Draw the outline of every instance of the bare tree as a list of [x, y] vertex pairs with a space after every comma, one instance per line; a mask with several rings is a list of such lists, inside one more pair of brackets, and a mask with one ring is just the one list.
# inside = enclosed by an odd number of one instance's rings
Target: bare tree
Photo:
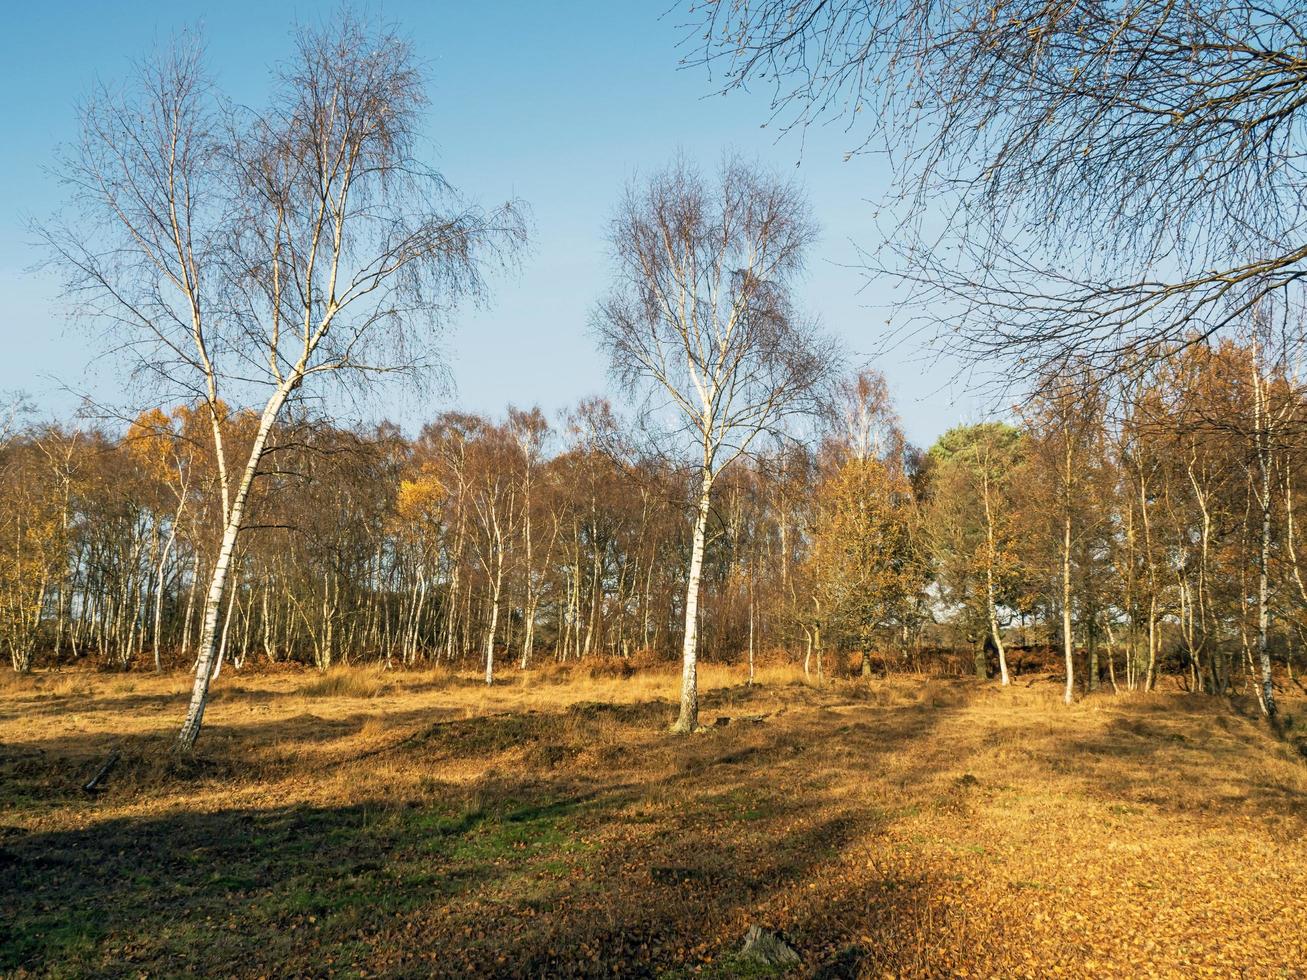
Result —
[[831, 431], [829, 437], [839, 456], [859, 460], [877, 458], [896, 460], [901, 467], [907, 445], [900, 419], [895, 409], [887, 380], [878, 370], [864, 368], [851, 377], [843, 379], [835, 385], [831, 406], [831, 418], [827, 420]]
[[518, 448], [521, 465], [520, 483], [521, 493], [521, 534], [523, 550], [522, 577], [522, 602], [523, 634], [519, 667], [525, 670], [531, 661], [534, 648], [536, 623], [541, 593], [540, 583], [542, 575], [537, 563], [547, 562], [550, 548], [543, 548], [543, 554], [537, 555], [536, 539], [540, 529], [533, 530], [533, 493], [536, 475], [545, 456], [545, 447], [551, 433], [548, 422], [537, 406], [526, 412], [510, 406], [508, 410], [508, 429]]
[[652, 409], [665, 411], [670, 427], [682, 436], [697, 472], [692, 545], [686, 585], [681, 704], [675, 732], [694, 731], [698, 714], [696, 648], [700, 578], [713, 483], [726, 465], [749, 450], [763, 434], [778, 432], [789, 417], [816, 409], [837, 354], [829, 341], [799, 318], [791, 303], [790, 288], [816, 231], [807, 204], [797, 187], [729, 158], [710, 179], [682, 159], [627, 191], [608, 232], [616, 264], [616, 287], [594, 312], [594, 325], [620, 385], [647, 389]]
[[869, 254], [869, 266], [904, 277], [915, 286], [905, 298], [906, 329], [934, 327], [948, 347], [975, 358], [1016, 358], [1048, 377], [1072, 361], [1110, 369], [1128, 357], [1159, 357], [1232, 326], [1266, 296], [1307, 276], [1307, 149], [1302, 136], [1307, 97], [1307, 9], [1300, 2], [1267, 5], [1248, 0], [1105, 4], [1084, 0], [944, 3], [928, 0], [710, 0], [690, 7], [701, 44], [689, 58], [725, 69], [724, 87], [773, 84], [775, 118], [784, 126], [801, 126], [827, 115], [846, 118], [857, 150], [885, 150], [897, 178], [886, 202], [892, 227], [885, 254]]
[[23, 418], [33, 413], [26, 394], [19, 392], [2, 392], [0, 396], [0, 451], [8, 446], [17, 436], [22, 427]]
[[[224, 521], [205, 601], [192, 698], [177, 745], [190, 751], [199, 733], [216, 660], [219, 609], [251, 490], [283, 412], [306, 383], [324, 376], [361, 385], [383, 373], [418, 370], [432, 364], [434, 328], [452, 301], [481, 292], [484, 261], [511, 254], [525, 238], [522, 216], [513, 204], [488, 213], [459, 203], [441, 177], [418, 158], [415, 138], [426, 92], [411, 49], [400, 37], [347, 15], [296, 34], [293, 56], [278, 70], [272, 97], [263, 113], [231, 106], [210, 87], [198, 44], [184, 42], [143, 67], [123, 92], [100, 89], [82, 112], [81, 138], [63, 164], [78, 212], [75, 221], [51, 225], [44, 234], [83, 308], [136, 353], [143, 373], [207, 407], [218, 465]], [[255, 407], [259, 422], [247, 454], [234, 461], [223, 439], [227, 405], [245, 399]]]

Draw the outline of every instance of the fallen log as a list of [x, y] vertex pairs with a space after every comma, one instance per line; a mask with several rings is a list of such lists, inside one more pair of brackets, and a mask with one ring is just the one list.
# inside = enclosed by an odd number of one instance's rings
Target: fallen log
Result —
[[104, 781], [121, 758], [119, 751], [114, 750], [93, 777], [82, 787], [87, 794], [94, 794], [100, 790]]

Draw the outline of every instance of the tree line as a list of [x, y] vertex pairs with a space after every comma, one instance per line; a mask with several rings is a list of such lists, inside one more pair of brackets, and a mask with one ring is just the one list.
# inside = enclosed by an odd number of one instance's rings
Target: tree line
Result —
[[[839, 385], [817, 431], [734, 459], [718, 476], [703, 528], [697, 649], [702, 657], [752, 665], [756, 657], [789, 656], [811, 672], [920, 669], [943, 662], [1010, 681], [1013, 647], [1054, 649], [1064, 658], [1068, 700], [1081, 690], [1154, 688], [1165, 675], [1194, 691], [1219, 693], [1248, 688], [1273, 712], [1276, 683], [1291, 683], [1307, 639], [1307, 584], [1301, 562], [1307, 394], [1285, 360], [1268, 357], [1264, 343], [1190, 344], [1174, 358], [1121, 384], [1088, 375], [1031, 399], [1008, 421], [956, 426], [923, 451], [907, 444], [883, 378], [868, 370]], [[297, 416], [270, 440], [270, 468], [255, 485], [219, 621], [218, 666], [295, 660], [324, 669], [340, 662], [477, 667], [491, 683], [499, 669], [598, 658], [672, 660], [681, 648], [702, 473], [654, 451], [607, 402], [593, 398], [550, 421], [540, 410], [508, 409], [501, 418], [444, 412], [411, 438], [389, 423], [363, 429]], [[144, 412], [118, 434], [85, 425], [14, 426], [1, 449], [7, 506], [0, 522], [0, 629], [14, 670], [81, 661], [122, 668], [189, 663], [196, 655], [204, 590], [221, 519], [218, 467], [203, 410], [183, 406]], [[249, 411], [223, 415], [224, 445], [236, 454], [257, 435], [258, 418]]]

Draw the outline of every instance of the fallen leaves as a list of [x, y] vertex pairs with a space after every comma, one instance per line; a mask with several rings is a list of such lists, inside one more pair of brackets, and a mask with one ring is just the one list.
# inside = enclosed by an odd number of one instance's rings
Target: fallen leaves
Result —
[[[1307, 961], [1307, 860], [1304, 768], [1255, 725], [1218, 741], [1204, 738], [1219, 709], [1176, 711], [1163, 732], [1154, 720], [1166, 697], [1103, 699], [1069, 712], [1036, 692], [1010, 691], [1001, 700], [979, 684], [924, 681], [874, 681], [871, 700], [851, 688], [755, 687], [747, 696], [770, 723], [723, 726], [693, 740], [667, 738], [660, 729], [669, 704], [571, 711], [549, 701], [567, 688], [545, 690], [516, 714], [482, 692], [470, 718], [387, 752], [384, 766], [349, 734], [356, 728], [384, 747], [428, 717], [457, 717], [462, 691], [394, 692], [385, 710], [347, 727], [324, 708], [313, 724], [270, 701], [285, 740], [310, 739], [312, 752], [243, 761], [236, 731], [210, 767], [114, 788], [93, 806], [57, 795], [14, 816], [22, 825], [0, 839], [13, 858], [0, 878], [0, 917], [15, 924], [0, 970], [98, 972], [128, 960], [148, 972], [225, 974], [624, 975], [679, 971], [724, 977], [747, 924], [759, 923], [790, 936], [806, 967], [845, 975], [1060, 976], [1291, 974]], [[124, 708], [90, 715], [107, 735], [138, 720]], [[542, 772], [529, 764], [535, 743], [559, 747], [563, 762]], [[249, 714], [218, 702], [215, 730]], [[53, 739], [40, 757], [54, 774], [63, 763]], [[13, 741], [21, 728], [0, 720], [0, 740]]]

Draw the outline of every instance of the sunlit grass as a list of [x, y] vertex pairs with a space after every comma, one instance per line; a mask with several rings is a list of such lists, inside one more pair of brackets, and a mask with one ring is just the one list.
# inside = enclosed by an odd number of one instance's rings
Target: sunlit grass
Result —
[[[1125, 975], [1148, 963], [1159, 973], [1294, 971], [1307, 935], [1307, 772], [1291, 728], [1283, 740], [1257, 719], [1255, 704], [1167, 693], [1088, 697], [1067, 710], [1056, 678], [1026, 677], [1009, 690], [965, 678], [809, 676], [796, 664], [761, 664], [751, 688], [743, 665], [702, 665], [702, 734], [672, 736], [681, 676], [673, 664], [637, 669], [542, 662], [523, 672], [508, 663], [489, 689], [477, 670], [224, 670], [195, 759], [179, 760], [168, 750], [189, 689], [186, 675], [55, 673], [0, 680], [1, 906], [8, 930], [0, 970], [84, 976], [103, 972], [320, 974], [343, 972], [473, 975], [593, 972], [602, 964], [655, 975], [742, 976], [734, 951], [750, 922], [786, 931], [810, 967], [856, 974]], [[114, 749], [124, 757], [93, 801], [80, 787]], [[1263, 880], [1275, 880], [1276, 903], [1261, 901]]]

